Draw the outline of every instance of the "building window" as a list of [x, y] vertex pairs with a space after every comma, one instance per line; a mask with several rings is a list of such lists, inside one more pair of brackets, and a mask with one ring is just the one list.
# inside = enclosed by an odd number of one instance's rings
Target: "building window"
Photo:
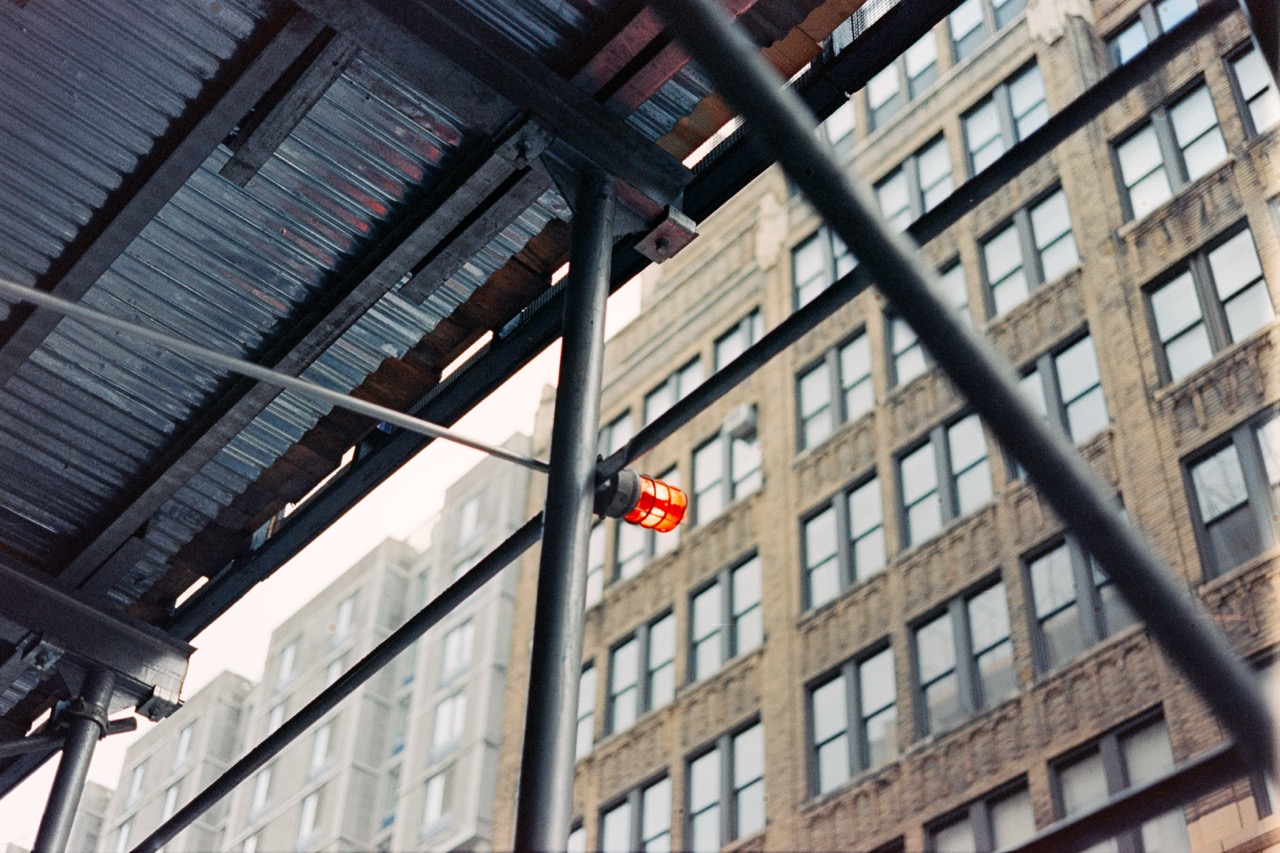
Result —
[[308, 776], [313, 776], [325, 768], [329, 761], [330, 755], [330, 745], [332, 730], [332, 721], [325, 723], [318, 728], [313, 736], [313, 741], [308, 770]]
[[[792, 271], [794, 308], [800, 308], [807, 304], [832, 284], [853, 270], [856, 265], [855, 259], [841, 240], [828, 228], [824, 226], [792, 250]], [[717, 355], [717, 369], [725, 363]]]
[[273, 767], [268, 766], [261, 769], [255, 777], [251, 802], [251, 813], [257, 813], [265, 809], [269, 801]]
[[451, 815], [453, 804], [453, 766], [429, 778], [425, 787], [425, 806], [421, 832], [425, 835], [436, 833], [447, 826]]
[[180, 787], [180, 783], [175, 783], [167, 788], [164, 795], [162, 810], [162, 820], [166, 820], [173, 815], [176, 810]]
[[714, 371], [718, 371], [745, 351], [763, 336], [763, 320], [758, 308], [749, 313], [729, 330], [716, 339], [714, 346]]
[[1107, 40], [1112, 62], [1118, 66], [1126, 63], [1146, 48], [1153, 39], [1173, 28], [1196, 11], [1197, 0], [1161, 0], [1157, 3], [1143, 6], [1136, 17], [1124, 25]]
[[690, 652], [689, 683], [706, 678], [718, 671], [724, 663], [759, 646], [763, 640], [763, 628], [761, 608], [761, 563], [757, 555], [736, 566], [719, 572], [709, 585], [693, 595], [690, 611]]
[[395, 822], [401, 778], [401, 765], [396, 765], [387, 771], [383, 781], [382, 803], [380, 829], [390, 826]]
[[456, 745], [460, 740], [464, 730], [466, 711], [466, 693], [461, 691], [442, 700], [437, 706], [435, 715], [432, 744], [432, 752], [442, 751]]
[[902, 456], [898, 463], [902, 521], [902, 543], [905, 548], [926, 540], [940, 531], [944, 523], [973, 511], [990, 500], [993, 492], [985, 439], [978, 416], [973, 413], [949, 425], [933, 428], [925, 442]]
[[276, 684], [277, 690], [291, 682], [296, 676], [298, 642], [295, 640], [284, 647], [280, 653]]
[[1023, 376], [1021, 386], [1025, 397], [1032, 406], [1048, 419], [1050, 423], [1074, 442], [1081, 443], [1095, 435], [1110, 424], [1094, 348], [1090, 336], [1086, 335], [1055, 351], [1041, 356], [1030, 371]]
[[310, 838], [316, 833], [320, 816], [322, 801], [323, 787], [305, 796], [302, 801], [298, 833], [298, 838], [300, 842]]
[[266, 730], [267, 735], [277, 730], [284, 722], [286, 711], [286, 702], [282, 701], [269, 708]]
[[965, 0], [948, 15], [948, 28], [954, 61], [958, 63], [973, 55], [990, 34], [1010, 23], [1025, 8], [1025, 0]]
[[248, 837], [243, 841], [240, 847], [240, 853], [258, 853], [261, 833], [256, 833]]
[[1034, 62], [995, 88], [990, 95], [962, 116], [962, 121], [970, 175], [976, 175], [991, 164], [1016, 143], [1023, 140], [1047, 121], [1049, 110], [1046, 102], [1043, 78], [1038, 66]]
[[585, 606], [589, 608], [602, 600], [604, 587], [606, 550], [605, 545], [605, 529], [602, 522], [598, 521], [593, 524], [590, 532], [588, 543], [588, 557], [585, 598]]
[[479, 531], [481, 499], [481, 495], [474, 495], [467, 500], [463, 506], [459, 517], [458, 526], [457, 542], [459, 546], [467, 545]]
[[585, 826], [579, 825], [573, 828], [570, 833], [566, 845], [566, 853], [587, 853], [586, 844], [586, 835]]
[[342, 601], [338, 606], [332, 628], [333, 633], [332, 640], [333, 645], [338, 645], [350, 635], [353, 627], [353, 619], [355, 604], [355, 595], [353, 594]]
[[597, 674], [593, 664], [589, 662], [581, 670], [577, 708], [575, 759], [580, 759], [591, 752], [594, 740], [594, 714], [597, 686]]
[[[1055, 764], [1052, 775], [1055, 783], [1055, 810], [1060, 817], [1068, 817], [1089, 810], [1124, 790], [1151, 782], [1165, 775], [1175, 767], [1169, 736], [1163, 719], [1156, 719], [1137, 728], [1106, 735], [1089, 747]], [[1126, 851], [1172, 853], [1190, 850], [1185, 817], [1181, 809], [1176, 809], [1116, 836], [1117, 848]]]
[[717, 850], [724, 845], [762, 829], [765, 825], [764, 748], [762, 725], [757, 724], [734, 735], [721, 736], [712, 748], [693, 758], [688, 766], [687, 848], [693, 850]]
[[1037, 665], [1041, 672], [1051, 671], [1074, 659], [1091, 646], [1135, 623], [1136, 619], [1108, 578], [1074, 538], [1067, 538], [1026, 562], [1033, 600], [1035, 617], [1034, 631]]
[[856, 118], [854, 105], [852, 100], [848, 100], [835, 110], [821, 125], [821, 129], [839, 157], [846, 157], [852, 150]]
[[945, 730], [975, 712], [991, 705], [1017, 689], [1014, 668], [1006, 593], [1001, 581], [976, 594], [952, 600], [944, 610], [914, 630], [918, 689], [920, 695], [918, 729], [921, 735]]
[[610, 652], [610, 673], [607, 712], [607, 733], [614, 733], [630, 727], [640, 715], [669, 703], [674, 696], [675, 618], [669, 613], [640, 628]]
[[1193, 255], [1182, 272], [1148, 292], [1155, 328], [1161, 344], [1164, 373], [1170, 381], [1177, 382], [1212, 359], [1213, 355], [1271, 322], [1275, 314], [1251, 233], [1246, 227], [1207, 253]]
[[469, 619], [454, 628], [445, 636], [440, 680], [444, 682], [464, 672], [471, 663], [475, 637], [475, 626], [473, 620]]
[[1036, 829], [1031, 799], [1026, 783], [1022, 782], [1013, 788], [1007, 787], [997, 793], [974, 802], [937, 822], [927, 830], [928, 850], [943, 853], [960, 850], [975, 851], [982, 853], [1016, 847], [1033, 836]]
[[667, 377], [660, 385], [645, 396], [643, 409], [644, 425], [650, 424], [702, 383], [705, 377], [701, 358], [696, 357]]
[[874, 186], [881, 211], [892, 228], [903, 231], [924, 213], [934, 208], [954, 190], [950, 157], [944, 137], [940, 135], [912, 155]]
[[628, 410], [600, 428], [598, 436], [598, 454], [606, 457], [620, 448], [631, 439], [633, 432], [631, 412]]
[[756, 491], [762, 484], [761, 459], [760, 449], [755, 436], [736, 430], [739, 434], [721, 433], [694, 451], [693, 460], [693, 494], [692, 519], [695, 524], [705, 524], [719, 515], [728, 505]]
[[1228, 156], [1208, 87], [1202, 84], [1172, 103], [1154, 110], [1151, 119], [1126, 135], [1114, 148], [1129, 218], [1141, 219], [1188, 183], [1210, 172]]
[[132, 819], [123, 822], [120, 826], [116, 840], [115, 853], [126, 853], [130, 850], [129, 843], [129, 838], [131, 829]]
[[177, 768], [184, 764], [190, 756], [190, 747], [195, 723], [186, 726], [180, 731], [172, 767]]
[[324, 679], [324, 686], [328, 687], [338, 680], [345, 671], [346, 665], [346, 656], [343, 655], [330, 662], [326, 667]]
[[[905, 320], [891, 311], [886, 314], [887, 340], [891, 366], [889, 380], [890, 387], [904, 385], [928, 371], [931, 361], [915, 332]], [[939, 271], [939, 281], [945, 301], [955, 309], [958, 315], [965, 324], [971, 326], [972, 321], [969, 309], [967, 284], [963, 268], [958, 259]]]
[[839, 786], [854, 774], [881, 765], [898, 753], [896, 689], [892, 650], [886, 647], [866, 657], [843, 664], [835, 674], [817, 683], [809, 692], [810, 718], [812, 735], [810, 760], [814, 769], [811, 777], [814, 793], [823, 794]]
[[1025, 301], [1035, 287], [1058, 277], [1074, 266], [1079, 259], [1072, 231], [1070, 213], [1064, 193], [1059, 189], [1032, 206], [1015, 212], [1012, 219], [981, 241], [981, 252], [988, 293], [989, 316], [995, 317], [1003, 314]]
[[1221, 574], [1253, 558], [1280, 540], [1280, 428], [1280, 418], [1269, 416], [1264, 420], [1255, 420], [1239, 426], [1230, 433], [1227, 443], [1217, 446], [1188, 465], [1193, 512], [1206, 574], [1212, 576]]
[[840, 493], [802, 523], [803, 563], [805, 568], [806, 602], [808, 608], [817, 608], [836, 598], [842, 590], [878, 574], [884, 567], [886, 559], [881, 488], [875, 476]]
[[871, 349], [866, 333], [860, 333], [849, 341], [828, 351], [819, 362], [800, 374], [797, 381], [800, 450], [813, 447], [825, 441], [834, 431], [837, 425], [860, 418], [874, 407], [874, 391], [871, 379]]
[[671, 847], [671, 831], [672, 799], [670, 779], [666, 776], [646, 786], [631, 790], [618, 802], [601, 812], [599, 850], [606, 851], [668, 851]]
[[1241, 103], [1241, 112], [1244, 117], [1247, 131], [1250, 135], [1257, 135], [1280, 123], [1280, 97], [1262, 56], [1255, 48], [1250, 48], [1229, 61], [1237, 95]]
[[135, 767], [132, 772], [130, 779], [130, 783], [126, 803], [135, 803], [141, 794], [146, 772], [146, 762], [144, 761]]
[[928, 32], [908, 49], [891, 64], [869, 80], [866, 87], [870, 130], [874, 130], [885, 125], [901, 108], [905, 102], [917, 97], [938, 78], [938, 55], [937, 42], [932, 32]]

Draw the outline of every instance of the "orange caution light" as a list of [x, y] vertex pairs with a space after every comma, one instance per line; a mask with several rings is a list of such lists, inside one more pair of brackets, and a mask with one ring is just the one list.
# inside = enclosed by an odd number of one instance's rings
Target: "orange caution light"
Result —
[[640, 493], [633, 508], [622, 518], [626, 522], [659, 532], [668, 532], [675, 529], [684, 518], [688, 507], [688, 496], [681, 490], [662, 481], [643, 475], [638, 475]]

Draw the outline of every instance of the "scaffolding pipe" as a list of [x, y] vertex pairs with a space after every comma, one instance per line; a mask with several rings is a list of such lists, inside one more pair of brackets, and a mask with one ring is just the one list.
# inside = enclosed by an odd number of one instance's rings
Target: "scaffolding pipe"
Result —
[[78, 303], [70, 301], [16, 282], [0, 278], [0, 294], [73, 318], [89, 326], [107, 329], [180, 354], [195, 361], [308, 397], [322, 400], [340, 409], [344, 409], [424, 435], [447, 440], [542, 473], [549, 471], [547, 463], [523, 454], [462, 435], [450, 429], [395, 410], [330, 389], [312, 382], [198, 345]]
[[530, 519], [462, 576], [371, 651], [336, 681], [268, 736], [135, 847], [132, 853], [154, 853], [218, 802], [359, 688], [518, 557], [539, 538], [542, 525], [541, 514]]
[[711, 0], [652, 0], [671, 32], [709, 75], [719, 91], [745, 117], [836, 235], [843, 240], [999, 441], [1026, 470], [1046, 502], [1086, 544], [1169, 657], [1218, 716], [1257, 769], [1268, 769], [1275, 760], [1275, 737], [1272, 718], [1249, 670], [1200, 612], [1138, 534], [1074, 449], [1031, 409], [1020, 392], [1012, 369], [979, 335], [964, 327], [940, 297], [936, 274], [922, 262], [916, 246], [885, 224], [867, 187], [850, 179], [817, 139], [817, 127], [811, 115], [759, 55], [756, 47]]
[[596, 480], [596, 448], [602, 380], [605, 300], [608, 293], [614, 214], [614, 186], [608, 177], [594, 171], [581, 174], [573, 215], [562, 352], [552, 434], [544, 529], [537, 586], [521, 767], [515, 814], [515, 848], [524, 851], [563, 851], [568, 838], [572, 805], [576, 711], [581, 663], [588, 542]]
[[108, 726], [107, 715], [114, 690], [115, 674], [110, 669], [96, 668], [87, 673], [80, 697], [63, 714], [70, 718], [60, 761], [34, 844], [34, 853], [63, 853], [66, 848], [85, 783], [89, 766], [97, 741], [106, 734]]

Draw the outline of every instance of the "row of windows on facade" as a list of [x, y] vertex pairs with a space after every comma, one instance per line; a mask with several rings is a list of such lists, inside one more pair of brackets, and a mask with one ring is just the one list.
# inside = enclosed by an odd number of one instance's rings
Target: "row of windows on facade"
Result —
[[[1128, 218], [1143, 218], [1184, 186], [1214, 170], [1228, 156], [1209, 88], [1198, 79], [1135, 127], [1120, 135], [1113, 145], [1118, 181]], [[986, 316], [998, 316], [1026, 299], [1032, 286], [1054, 278], [1078, 262], [1065, 198], [1056, 194], [1018, 214], [980, 240], [986, 295]], [[1044, 123], [1049, 116], [1040, 69], [1033, 62], [997, 88], [962, 119], [968, 175], [976, 174]], [[945, 134], [940, 134], [875, 183], [875, 191], [882, 213], [900, 231], [948, 197], [955, 188]], [[1247, 132], [1255, 136], [1280, 122], [1280, 100], [1260, 54], [1248, 47], [1227, 59], [1234, 92]], [[852, 271], [856, 262], [839, 240], [824, 229], [793, 251], [794, 304], [804, 305], [835, 280]], [[968, 306], [962, 270], [959, 281], [947, 285], [956, 288], [952, 303]]]
[[[758, 556], [754, 556], [716, 574], [691, 596], [689, 614], [689, 650], [686, 680], [691, 684], [713, 675], [728, 661], [759, 646], [764, 640], [761, 606], [761, 565]], [[614, 644], [610, 651], [603, 734], [607, 735], [628, 729], [640, 715], [668, 704], [674, 698], [676, 687], [675, 662], [677, 645], [675, 616], [668, 611]], [[586, 664], [580, 678], [576, 746], [578, 759], [590, 752], [595, 736], [595, 714], [597, 675], [593, 663]]]
[[[764, 747], [762, 725], [758, 723], [723, 736], [685, 761], [685, 806], [674, 810], [670, 775], [663, 774], [616, 797], [599, 812], [596, 849], [610, 853], [626, 851], [665, 851], [672, 848], [673, 816], [681, 818], [684, 850], [714, 850], [766, 827]], [[1176, 767], [1165, 721], [1157, 714], [1147, 714], [1049, 763], [1050, 792], [1055, 821], [1079, 814], [1130, 788], [1141, 786], [1163, 777]], [[1016, 846], [1035, 834], [1037, 825], [1026, 776], [1001, 784], [996, 790], [926, 824], [925, 832], [928, 851], [988, 851]], [[1100, 848], [1135, 853], [1175, 853], [1191, 849], [1184, 811], [1177, 808], [1122, 833]], [[567, 844], [570, 851], [586, 851], [585, 827], [576, 825]], [[1256, 795], [1265, 803], [1267, 793], [1261, 790]]]
[[[1211, 360], [1217, 353], [1271, 322], [1274, 311], [1251, 232], [1246, 227], [1216, 240], [1146, 291], [1154, 335], [1160, 344], [1161, 367], [1167, 377], [1178, 381]], [[993, 493], [987, 448], [977, 416], [971, 415], [935, 428], [914, 446], [898, 454], [897, 476], [900, 546], [906, 549], [937, 534], [945, 524], [988, 502]], [[873, 474], [804, 520], [807, 604], [815, 608], [837, 596], [840, 590], [878, 571], [887, 559], [880, 480]], [[1028, 400], [1056, 429], [1077, 443], [1089, 439], [1110, 422], [1092, 338], [1084, 333], [1049, 351], [1022, 368], [1021, 387]], [[833, 348], [797, 376], [797, 437], [802, 450], [827, 440], [839, 424], [860, 418], [874, 407], [871, 348], [863, 332]], [[695, 451], [692, 517], [695, 524], [717, 516], [729, 504], [761, 486], [761, 453], [755, 440], [721, 434]], [[618, 524], [614, 542], [614, 580], [632, 577], [650, 560], [676, 547], [678, 534], [661, 535]], [[605, 580], [605, 527], [600, 523], [591, 530], [587, 604], [601, 599]], [[891, 325], [892, 364], [914, 371], [927, 369], [918, 341], [900, 350]], [[672, 468], [660, 477], [678, 484], [678, 472]]]

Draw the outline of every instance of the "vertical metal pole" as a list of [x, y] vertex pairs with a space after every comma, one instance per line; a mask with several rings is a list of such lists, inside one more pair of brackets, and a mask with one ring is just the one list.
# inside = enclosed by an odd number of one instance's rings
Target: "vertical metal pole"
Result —
[[86, 779], [89, 765], [97, 740], [106, 733], [106, 719], [114, 688], [115, 674], [108, 669], [95, 669], [88, 673], [66, 736], [59, 765], [34, 845], [34, 853], [63, 853], [67, 845]]
[[574, 213], [561, 360], [555, 410], [534, 623], [525, 728], [515, 822], [515, 848], [524, 851], [563, 851], [567, 841], [571, 814], [577, 694], [579, 683], [589, 527], [596, 477], [596, 433], [599, 419], [605, 299], [608, 291], [614, 208], [613, 181], [599, 172], [581, 174]]

